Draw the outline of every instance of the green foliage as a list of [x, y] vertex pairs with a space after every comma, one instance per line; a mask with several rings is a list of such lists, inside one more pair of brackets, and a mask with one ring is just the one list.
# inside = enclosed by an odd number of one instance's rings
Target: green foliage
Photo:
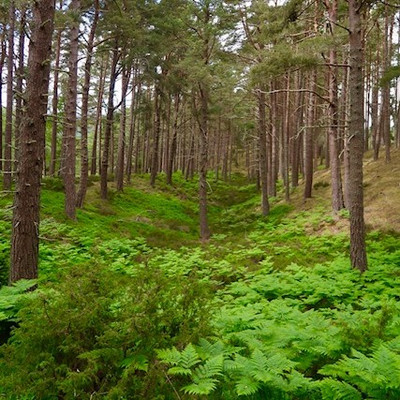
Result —
[[[210, 223], [214, 234], [207, 244], [197, 242], [197, 181], [186, 181], [180, 173], [174, 175], [174, 187], [166, 186], [163, 175], [158, 178], [156, 191], [148, 188], [148, 176], [135, 177], [135, 188], [128, 187], [123, 194], [113, 193], [109, 202], [99, 202], [96, 185], [90, 188], [85, 209], [79, 210], [77, 223], [63, 219], [63, 195], [55, 185], [44, 187], [41, 229], [39, 289], [32, 292], [28, 290], [33, 283], [24, 282], [0, 290], [1, 340], [8, 343], [0, 348], [0, 393], [4, 398], [33, 400], [45, 398], [118, 399], [140, 398], [169, 399], [183, 398], [236, 399], [319, 399], [398, 398], [400, 308], [398, 304], [400, 255], [399, 236], [393, 233], [369, 232], [367, 241], [370, 269], [362, 275], [350, 268], [348, 261], [348, 237], [345, 233], [333, 235], [323, 228], [334, 224], [335, 220], [322, 206], [295, 213], [291, 206], [271, 199], [272, 208], [268, 217], [259, 217], [259, 197], [254, 184], [245, 184], [244, 177], [233, 175], [231, 182], [218, 181], [209, 173]], [[0, 220], [0, 261], [5, 284], [7, 280], [10, 234], [11, 198], [2, 198]]]
[[[100, 265], [88, 265], [75, 268], [63, 276], [60, 283], [46, 286], [36, 291], [18, 315], [19, 328], [15, 330], [8, 345], [3, 346], [0, 385], [5, 397], [13, 394], [34, 395], [38, 398], [104, 398], [102, 394], [107, 393], [108, 398], [117, 399], [121, 395], [142, 397], [144, 393], [163, 392], [164, 378], [155, 359], [155, 348], [170, 345], [180, 345], [198, 339], [200, 334], [206, 333], [209, 308], [207, 300], [209, 293], [206, 285], [183, 277], [172, 280], [159, 269], [140, 265], [135, 277], [127, 277]], [[188, 354], [187, 366], [191, 366]]]
[[[273, 398], [302, 399], [322, 398], [327, 399], [356, 399], [368, 394], [369, 398], [398, 398], [399, 348], [398, 344], [400, 309], [396, 302], [399, 283], [391, 277], [398, 267], [373, 265], [364, 276], [349, 268], [348, 261], [339, 259], [334, 262], [315, 266], [311, 269], [293, 264], [282, 270], [276, 270], [270, 261], [264, 260], [255, 272], [246, 274], [244, 279], [232, 283], [218, 295], [219, 310], [214, 319], [214, 329], [220, 355], [223, 359], [222, 373], [218, 370], [213, 374], [204, 374], [204, 386], [198, 386], [202, 381], [194, 377], [194, 371], [199, 369], [215, 356], [200, 351], [200, 346], [190, 347], [195, 366], [188, 368], [169, 369], [169, 374], [183, 376], [185, 380], [181, 390], [189, 388], [194, 395], [206, 394], [213, 398], [219, 398], [219, 393], [230, 393], [230, 398], [241, 396], [251, 396], [262, 399], [266, 392]], [[180, 366], [182, 354], [175, 349], [158, 353], [161, 360], [170, 365]], [[382, 299], [380, 281], [386, 286], [386, 297]], [[197, 349], [197, 359], [192, 350]]]

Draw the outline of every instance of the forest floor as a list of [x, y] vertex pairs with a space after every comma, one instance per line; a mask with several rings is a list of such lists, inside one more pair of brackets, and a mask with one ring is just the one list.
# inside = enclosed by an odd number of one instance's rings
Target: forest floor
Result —
[[[11, 289], [5, 286], [0, 291], [0, 334], [4, 342], [16, 317], [20, 324], [11, 343], [0, 347], [0, 396], [9, 399], [73, 398], [92, 399], [171, 399], [188, 398], [233, 399], [243, 396], [253, 399], [360, 399], [364, 397], [400, 399], [400, 271], [400, 151], [393, 151], [391, 164], [367, 158], [365, 164], [365, 195], [369, 270], [363, 275], [351, 270], [348, 258], [348, 214], [345, 210], [337, 216], [330, 211], [329, 170], [318, 170], [315, 175], [313, 198], [304, 202], [301, 185], [292, 192], [289, 204], [279, 197], [271, 199], [271, 214], [267, 217], [260, 217], [260, 197], [254, 184], [249, 184], [243, 176], [234, 173], [230, 182], [217, 181], [209, 175], [209, 218], [212, 237], [206, 244], [198, 238], [197, 181], [185, 181], [180, 174], [174, 174], [174, 186], [167, 186], [161, 173], [154, 188], [150, 188], [148, 175], [133, 176], [132, 183], [119, 194], [111, 187], [109, 201], [101, 201], [97, 177], [92, 178], [85, 207], [77, 212], [77, 221], [69, 221], [64, 217], [62, 184], [58, 179], [45, 178], [43, 182], [39, 291], [24, 293], [29, 283], [22, 283]], [[3, 196], [0, 200], [0, 277], [4, 285], [7, 281], [12, 198]]]

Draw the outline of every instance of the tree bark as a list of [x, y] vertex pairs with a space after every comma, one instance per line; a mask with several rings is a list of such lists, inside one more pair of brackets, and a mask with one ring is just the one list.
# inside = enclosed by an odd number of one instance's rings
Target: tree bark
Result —
[[348, 145], [351, 156], [349, 159], [349, 176], [348, 189], [350, 220], [350, 255], [352, 267], [358, 269], [362, 272], [367, 269], [367, 259], [365, 241], [364, 207], [363, 200], [363, 180], [364, 116], [363, 109], [364, 99], [363, 76], [362, 64], [363, 60], [361, 15], [362, 0], [349, 0], [349, 31], [350, 53], [349, 94], [350, 98], [350, 113], [349, 130], [350, 136], [348, 140]]
[[[99, 83], [97, 97], [97, 105], [95, 127], [93, 141], [92, 149], [91, 166], [91, 175], [95, 175], [97, 171], [97, 151], [99, 151], [99, 161], [100, 159], [101, 138], [102, 120], [102, 105], [104, 93], [105, 80], [107, 67], [107, 62], [103, 59], [101, 64], [100, 71]], [[100, 165], [99, 168], [100, 171]]]
[[6, 112], [5, 146], [4, 153], [3, 189], [7, 191], [11, 190], [12, 178], [12, 142], [13, 120], [13, 67], [14, 59], [13, 55], [14, 47], [15, 14], [15, 1], [12, 0], [10, 4], [9, 17], [8, 40], [7, 72], [7, 89]]
[[26, 14], [26, 10], [23, 8], [20, 12], [21, 15], [20, 20], [19, 34], [18, 49], [18, 69], [16, 75], [16, 85], [15, 89], [16, 93], [15, 112], [15, 144], [14, 159], [18, 160], [19, 143], [20, 133], [20, 128], [23, 110], [22, 98], [23, 86], [24, 74], [25, 76], [24, 67], [25, 45], [25, 32]]
[[65, 104], [65, 119], [63, 129], [63, 153], [64, 159], [62, 165], [62, 175], [65, 191], [65, 211], [68, 218], [76, 220], [76, 194], [75, 181], [76, 143], [76, 126], [77, 122], [76, 118], [77, 102], [78, 49], [79, 43], [79, 25], [78, 14], [80, 10], [80, 0], [72, 0], [70, 4], [70, 9], [73, 14], [71, 25], [69, 31], [70, 38], [68, 62], [68, 80]]
[[260, 175], [261, 197], [261, 207], [263, 216], [268, 216], [270, 208], [268, 197], [268, 179], [267, 160], [267, 156], [266, 123], [265, 100], [265, 94], [263, 90], [259, 90], [257, 98], [258, 102], [258, 125], [259, 147], [259, 167]]
[[155, 97], [154, 101], [155, 103], [154, 107], [155, 111], [154, 130], [152, 154], [151, 174], [150, 181], [151, 186], [154, 187], [158, 171], [159, 151], [159, 146], [161, 127], [161, 97], [160, 90], [157, 82], [155, 89]]
[[40, 186], [43, 164], [45, 128], [45, 116], [47, 108], [47, 96], [49, 81], [51, 45], [54, 15], [54, 0], [42, 0], [34, 2], [32, 7], [33, 19], [29, 49], [27, 85], [25, 95], [25, 101], [26, 110], [22, 120], [21, 128], [19, 160], [17, 174], [17, 181], [13, 212], [11, 259], [10, 281], [14, 282], [20, 279], [35, 279], [38, 275], [39, 220], [40, 202]]
[[86, 194], [87, 188], [89, 164], [88, 143], [88, 113], [89, 95], [92, 61], [94, 40], [97, 27], [99, 12], [99, 1], [95, 0], [94, 5], [95, 9], [90, 32], [87, 44], [87, 56], [84, 71], [84, 81], [82, 91], [81, 132], [81, 161], [80, 180], [80, 184], [76, 200], [76, 206], [80, 208], [83, 207], [84, 201]]
[[124, 167], [125, 157], [126, 117], [126, 98], [130, 76], [131, 68], [129, 67], [122, 72], [122, 92], [121, 109], [120, 130], [118, 138], [117, 164], [116, 169], [116, 185], [117, 191], [122, 191], [123, 189]]
[[140, 91], [140, 85], [138, 79], [139, 72], [137, 67], [135, 67], [133, 75], [131, 105], [130, 117], [129, 130], [129, 138], [127, 154], [126, 170], [127, 180], [129, 184], [131, 180], [133, 159], [134, 148], [134, 144], [136, 137], [135, 133], [136, 133], [137, 114], [136, 112], [138, 104], [138, 98]]
[[116, 40], [113, 52], [110, 75], [110, 79], [108, 100], [107, 111], [106, 124], [103, 147], [103, 151], [101, 165], [101, 177], [100, 181], [101, 191], [101, 198], [105, 200], [107, 199], [108, 191], [108, 169], [109, 159], [110, 141], [111, 137], [113, 120], [114, 112], [114, 99], [115, 85], [118, 74], [117, 71], [117, 65], [119, 58], [118, 45], [118, 41]]
[[3, 95], [2, 97], [3, 87], [3, 69], [6, 57], [6, 45], [3, 37], [1, 40], [1, 45], [0, 66], [0, 171], [2, 171], [3, 167], [3, 133], [4, 135], [3, 126], [3, 107], [2, 103]]
[[57, 33], [56, 48], [56, 54], [54, 71], [53, 82], [52, 112], [52, 123], [51, 146], [50, 162], [49, 173], [50, 176], [54, 176], [56, 171], [57, 149], [58, 118], [58, 96], [59, 74], [60, 65], [61, 43], [61, 37], [62, 33], [60, 28]]
[[315, 70], [311, 72], [309, 80], [309, 84], [310, 92], [308, 96], [308, 100], [306, 120], [306, 125], [304, 137], [304, 176], [305, 180], [304, 197], [306, 199], [312, 197], [313, 171], [313, 150], [314, 146], [313, 129], [314, 118], [315, 96], [314, 92], [316, 88], [316, 72]]
[[[332, 209], [336, 213], [344, 207], [341, 177], [341, 172], [338, 147], [338, 96], [337, 73], [337, 53], [335, 49], [330, 49], [329, 60], [331, 65], [329, 69], [329, 107], [328, 107], [330, 122], [330, 126], [328, 131], [329, 139], [329, 157], [331, 172], [332, 197], [331, 198]], [[330, 23], [331, 34], [334, 35], [335, 29], [335, 25], [337, 21], [337, 13], [338, 7], [337, 0], [332, 0], [330, 4], [329, 13], [331, 24]]]
[[210, 238], [210, 232], [208, 224], [207, 207], [207, 174], [208, 152], [208, 96], [207, 91], [203, 84], [199, 84], [200, 104], [200, 116], [199, 120], [200, 136], [200, 145], [199, 154], [200, 158], [199, 169], [199, 209], [200, 231], [200, 235], [201, 239], [206, 240]]
[[172, 185], [172, 177], [174, 166], [174, 162], [176, 154], [177, 146], [178, 125], [179, 115], [180, 99], [180, 95], [177, 93], [174, 97], [174, 118], [171, 144], [167, 162], [166, 180], [167, 184]]

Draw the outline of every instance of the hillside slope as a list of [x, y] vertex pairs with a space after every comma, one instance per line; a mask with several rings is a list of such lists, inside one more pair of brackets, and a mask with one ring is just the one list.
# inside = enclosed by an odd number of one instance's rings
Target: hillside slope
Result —
[[[388, 232], [392, 231], [400, 233], [400, 149], [392, 150], [392, 159], [391, 163], [386, 164], [383, 156], [376, 161], [373, 161], [371, 152], [366, 153], [364, 164], [364, 191], [365, 219], [368, 230], [379, 230]], [[291, 203], [294, 207], [293, 214], [300, 211], [316, 208], [324, 208], [330, 214], [330, 198], [331, 194], [330, 179], [330, 171], [326, 169], [316, 171], [314, 179], [314, 183], [313, 198], [304, 202], [302, 194], [304, 189], [302, 184], [293, 192]], [[328, 228], [333, 232], [339, 232], [348, 229], [348, 225], [342, 218]], [[322, 231], [325, 228], [321, 226]]]

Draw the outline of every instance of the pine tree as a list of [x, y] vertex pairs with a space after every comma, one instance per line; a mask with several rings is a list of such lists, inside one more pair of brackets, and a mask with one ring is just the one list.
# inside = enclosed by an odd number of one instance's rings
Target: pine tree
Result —
[[25, 96], [25, 112], [23, 116], [20, 131], [20, 145], [17, 176], [17, 183], [14, 201], [13, 214], [10, 281], [14, 282], [20, 279], [32, 279], [38, 277], [39, 224], [40, 198], [40, 185], [43, 166], [45, 127], [45, 117], [47, 106], [47, 95], [49, 82], [51, 45], [54, 15], [54, 0], [41, 0], [34, 3], [32, 10], [33, 18], [31, 25], [31, 38], [29, 46], [28, 69], [27, 82]]

